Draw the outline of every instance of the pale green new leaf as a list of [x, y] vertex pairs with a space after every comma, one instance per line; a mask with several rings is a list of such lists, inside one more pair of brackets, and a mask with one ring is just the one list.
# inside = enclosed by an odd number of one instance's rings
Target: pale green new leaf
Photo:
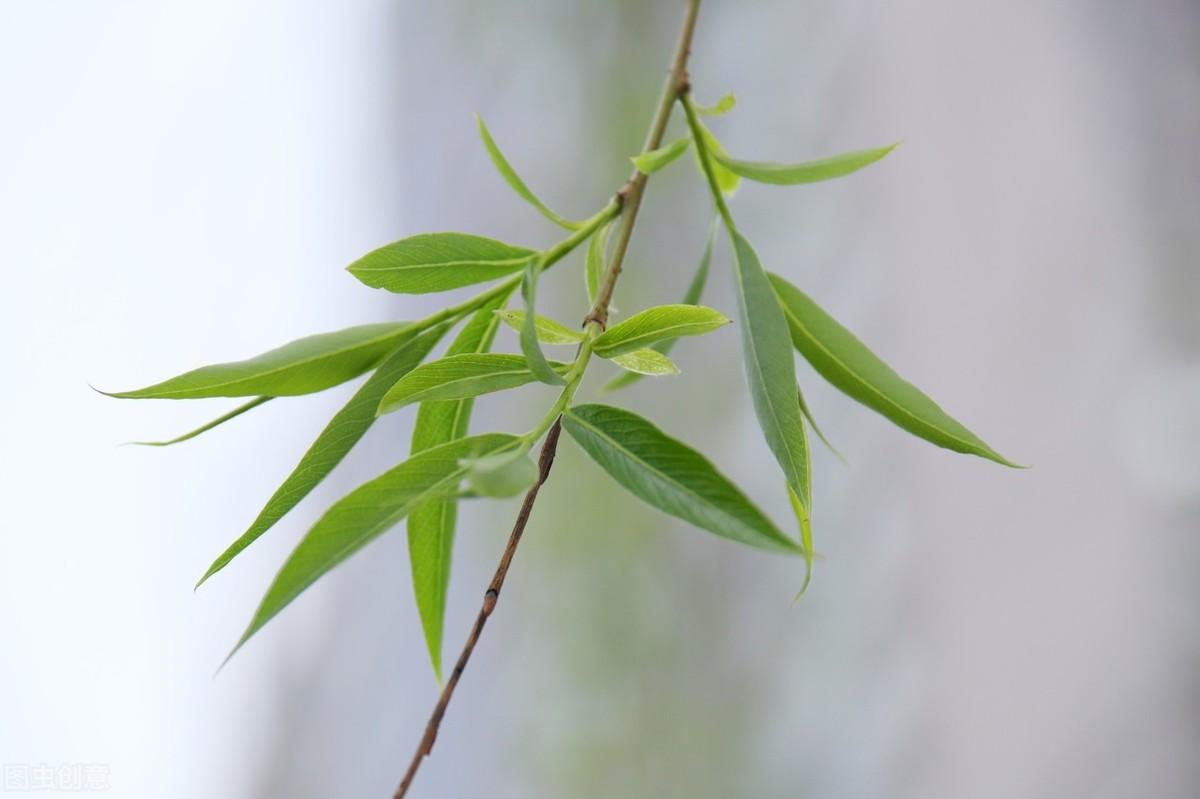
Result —
[[[740, 183], [741, 178], [736, 174], [725, 167], [719, 162], [719, 156], [728, 157], [727, 151], [711, 131], [697, 120], [697, 124], [701, 133], [705, 149], [712, 157], [710, 161], [714, 177], [723, 195], [731, 195], [735, 193]], [[700, 162], [699, 147], [693, 151], [697, 168], [703, 175], [704, 169]]]
[[526, 316], [519, 335], [520, 346], [530, 371], [538, 381], [551, 385], [564, 385], [565, 381], [547, 360], [541, 350], [538, 340], [535, 308], [538, 277], [541, 269], [540, 258], [531, 258], [525, 270], [521, 286], [521, 292], [525, 307]]
[[419, 332], [410, 322], [392, 322], [355, 326], [338, 331], [304, 337], [247, 360], [205, 366], [141, 389], [105, 394], [120, 398], [136, 398], [191, 399], [216, 397], [293, 396], [318, 392], [357, 377], [375, 366], [396, 347]]
[[768, 445], [782, 469], [787, 481], [806, 508], [811, 507], [807, 483], [809, 456], [802, 415], [797, 400], [794, 361], [787, 323], [766, 273], [752, 247], [735, 228], [729, 231], [733, 244], [744, 366], [756, 415]]
[[616, 481], [650, 505], [723, 537], [759, 548], [799, 555], [802, 549], [774, 526], [737, 487], [719, 472], [703, 455], [665, 433], [649, 421], [629, 411], [603, 405], [593, 404], [573, 407], [563, 414], [563, 427], [574, 440]]
[[537, 481], [539, 474], [537, 466], [527, 454], [519, 450], [515, 450], [468, 461], [469, 469], [466, 476], [468, 486], [477, 496], [496, 498], [505, 498], [526, 492]]
[[457, 440], [422, 452], [354, 490], [332, 506], [307, 533], [282, 566], [230, 656], [282, 609], [315, 581], [404, 518], [408, 513], [428, 500], [453, 493], [468, 469], [463, 460], [483, 457], [517, 446], [520, 439], [509, 434], [486, 434]]
[[179, 443], [196, 437], [272, 399], [272, 397], [258, 397], [199, 427], [188, 432], [168, 440], [158, 441], [141, 441], [129, 442], [129, 444], [138, 446], [163, 447]]
[[367, 286], [404, 294], [418, 294], [444, 291], [508, 276], [523, 270], [535, 251], [484, 237], [460, 233], [447, 232], [421, 234], [406, 238], [372, 251], [349, 266], [347, 270]]
[[425, 332], [392, 353], [329, 422], [303, 456], [298, 464], [273, 494], [246, 531], [215, 560], [198, 582], [198, 586], [221, 569], [271, 527], [315, 488], [334, 468], [363, 436], [374, 422], [376, 409], [384, 393], [402, 376], [418, 365], [446, 332], [448, 325], [441, 325]]
[[712, 150], [715, 161], [723, 167], [736, 175], [759, 182], [777, 185], [794, 185], [812, 183], [842, 177], [880, 160], [898, 146], [899, 142], [887, 146], [849, 152], [813, 161], [793, 164], [745, 161], [731, 158], [724, 151]]
[[801, 536], [801, 544], [805, 561], [805, 576], [802, 585], [793, 601], [798, 601], [803, 595], [811, 582], [815, 557], [811, 524], [811, 515], [809, 509], [802, 504], [794, 491], [788, 485], [787, 490], [790, 503], [797, 520]]
[[844, 464], [846, 461], [840, 452], [831, 444], [817, 424], [809, 408], [799, 385], [796, 386], [798, 403], [802, 413], [810, 426], [825, 446]]
[[593, 352], [600, 357], [610, 358], [644, 348], [658, 341], [705, 334], [726, 325], [731, 321], [718, 311], [707, 307], [694, 305], [662, 305], [644, 310], [609, 328], [593, 341]]
[[[421, 365], [395, 383], [379, 403], [378, 412], [382, 415], [416, 402], [462, 399], [521, 386], [536, 380], [523, 356], [512, 354], [488, 353], [468, 354], [449, 356]], [[552, 366], [560, 375], [569, 370], [571, 365], [555, 361]]]
[[[701, 260], [685, 293], [681, 304], [692, 305], [697, 304], [701, 298], [708, 276], [714, 239], [717, 228], [716, 220], [714, 218]], [[603, 393], [611, 392], [629, 385], [641, 379], [642, 375], [636, 370], [627, 370], [608, 382], [602, 389]], [[669, 353], [677, 340], [672, 338], [654, 343], [651, 348], [665, 356]]]
[[715, 103], [711, 105], [702, 105], [693, 103], [694, 110], [699, 114], [707, 116], [720, 116], [726, 114], [736, 106], [736, 96], [732, 93], [728, 93], [723, 96]]
[[686, 151], [690, 144], [690, 137], [682, 137], [654, 150], [645, 152], [631, 159], [638, 171], [646, 175], [650, 175], [660, 170], [674, 161]]
[[[446, 603], [456, 526], [457, 504], [453, 498], [438, 499], [426, 502], [412, 510], [407, 519], [407, 533], [414, 594], [435, 676], [441, 681], [441, 651]], [[414, 454], [466, 436], [474, 400], [468, 399], [424, 402], [418, 408], [415, 419], [410, 452]], [[446, 355], [485, 353], [489, 350], [499, 325], [495, 310], [507, 302], [508, 296], [504, 295], [488, 303], [475, 313], [447, 349]]]
[[480, 136], [495, 167], [511, 188], [550, 221], [569, 230], [579, 229], [584, 222], [569, 220], [554, 212], [539, 199], [527, 186], [507, 160], [495, 142], [481, 116], [476, 115]]
[[631, 374], [658, 376], [678, 374], [680, 371], [674, 362], [664, 354], [651, 348], [645, 348], [609, 358], [611, 361], [626, 370]]
[[865, 346], [861, 341], [824, 311], [803, 292], [778, 275], [772, 274], [770, 278], [789, 327], [792, 341], [797, 349], [825, 379], [854, 399], [878, 412], [905, 430], [941, 447], [985, 458], [1007, 466], [1016, 466], [941, 409], [934, 401], [900, 376]]
[[587, 295], [589, 304], [594, 303], [597, 292], [602, 281], [606, 267], [605, 260], [606, 256], [607, 238], [613, 222], [609, 222], [600, 228], [592, 237], [589, 242], [585, 257], [585, 276]]
[[[543, 343], [551, 345], [579, 344], [585, 337], [582, 331], [570, 329], [560, 323], [545, 316], [537, 315], [535, 319], [535, 329], [538, 340]], [[500, 310], [495, 313], [506, 325], [519, 332], [523, 329], [527, 314], [522, 310]]]

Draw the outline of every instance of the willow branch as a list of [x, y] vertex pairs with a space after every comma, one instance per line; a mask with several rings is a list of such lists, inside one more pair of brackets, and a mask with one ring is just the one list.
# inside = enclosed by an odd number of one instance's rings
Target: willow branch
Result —
[[[487, 621], [493, 612], [541, 487], [548, 478], [555, 456], [561, 428], [559, 419], [548, 430], [540, 451], [538, 481], [526, 494], [495, 573], [484, 594], [482, 605], [462, 650], [427, 723], [422, 737], [393, 799], [405, 797], [425, 757], [431, 754], [442, 721], [455, 690], [480, 638]], [[616, 195], [621, 207], [622, 219], [612, 257], [585, 323], [603, 328], [606, 324], [612, 295], [635, 224], [648, 179], [647, 175], [636, 171]], [[682, 30], [670, 67], [670, 71], [646, 140], [644, 152], [660, 147], [674, 104], [688, 92], [687, 62], [697, 19], [700, 0], [688, 0]]]

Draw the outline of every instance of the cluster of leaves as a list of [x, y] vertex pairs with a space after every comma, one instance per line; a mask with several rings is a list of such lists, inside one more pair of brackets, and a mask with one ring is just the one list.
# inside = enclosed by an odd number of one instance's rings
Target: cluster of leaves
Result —
[[[342, 409], [332, 418], [243, 534], [213, 561], [199, 583], [221, 570], [300, 502], [340, 462], [380, 415], [417, 404], [409, 459], [355, 489], [328, 509], [301, 540], [273, 580], [234, 652], [309, 585], [375, 538], [406, 519], [416, 601], [434, 668], [439, 674], [442, 631], [458, 502], [469, 497], [509, 497], [530, 489], [539, 476], [529, 451], [556, 421], [603, 470], [642, 501], [703, 529], [749, 546], [806, 558], [805, 587], [812, 574], [811, 465], [806, 425], [813, 426], [795, 376], [793, 348], [834, 386], [908, 431], [939, 446], [1012, 465], [897, 374], [796, 286], [763, 268], [754, 250], [735, 225], [726, 201], [744, 179], [779, 185], [811, 183], [847, 175], [884, 157], [893, 147], [859, 151], [795, 165], [747, 161], [731, 157], [699, 117], [724, 114], [735, 105], [731, 94], [709, 108], [681, 97], [689, 135], [632, 159], [646, 176], [668, 166], [691, 148], [718, 211], [701, 260], [680, 304], [650, 307], [608, 327], [591, 320], [578, 330], [535, 312], [539, 276], [585, 243], [584, 280], [589, 303], [594, 303], [606, 276], [607, 233], [623, 211], [618, 197], [585, 221], [567, 220], [538, 199], [507, 161], [481, 119], [478, 131], [493, 162], [510, 187], [568, 235], [552, 247], [536, 250], [465, 233], [422, 233], [376, 249], [348, 267], [365, 285], [403, 294], [438, 292], [491, 282], [488, 290], [418, 321], [371, 324], [303, 338], [248, 360], [206, 366], [141, 389], [111, 394], [116, 397], [183, 399], [248, 396], [248, 402], [203, 427], [158, 446], [186, 440], [277, 397], [311, 394], [371, 373]], [[798, 539], [785, 533], [703, 455], [629, 410], [598, 404], [575, 404], [574, 398], [592, 357], [609, 360], [625, 370], [604, 388], [613, 391], [642, 378], [679, 372], [667, 354], [679, 338], [711, 333], [731, 320], [699, 303], [708, 277], [718, 219], [730, 238], [746, 377], [763, 437], [781, 469], [800, 530]], [[468, 434], [474, 398], [537, 381], [560, 387], [558, 398], [534, 427], [522, 434]], [[495, 353], [490, 350], [501, 323], [519, 331], [520, 354]], [[570, 362], [546, 359], [541, 346], [574, 346]], [[459, 322], [462, 327], [439, 359], [425, 359]], [[506, 307], [519, 290], [522, 308]]]

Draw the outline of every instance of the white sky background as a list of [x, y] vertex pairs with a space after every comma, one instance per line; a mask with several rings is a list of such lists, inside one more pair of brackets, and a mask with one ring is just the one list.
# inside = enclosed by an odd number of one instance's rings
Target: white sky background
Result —
[[[773, 686], [748, 763], [768, 797], [800, 783], [816, 797], [1188, 797], [1196, 795], [1195, 587], [1200, 339], [1195, 308], [1199, 173], [1192, 133], [1200, 122], [1196, 11], [1180, 0], [1139, 16], [1089, 3], [854, 3], [833, 11], [783, 1], [746, 6], [710, 1], [701, 22], [694, 75], [712, 95], [736, 88], [742, 107], [718, 128], [738, 155], [795, 158], [903, 138], [905, 145], [871, 173], [818, 191], [746, 187], [734, 207], [767, 264], [794, 277], [886, 358], [1029, 472], [1007, 472], [915, 443], [807, 376], [809, 401], [850, 465], [819, 455], [817, 524], [825, 560], [806, 603], [787, 611], [793, 573], [674, 528], [653, 562], [650, 618], [663, 613], [684, 654], [704, 640], [778, 665], [755, 681]], [[471, 3], [4, 2], [0, 7], [0, 334], [7, 371], [0, 406], [0, 763], [107, 763], [116, 797], [384, 796], [397, 779], [433, 697], [398, 536], [388, 536], [292, 606], [215, 680], [211, 676], [296, 537], [327, 502], [397, 458], [408, 419], [389, 419], [317, 494], [195, 595], [190, 588], [211, 558], [239, 533], [349, 391], [269, 404], [209, 435], [165, 451], [114, 447], [123, 440], [170, 437], [234, 404], [119, 402], [88, 390], [137, 386], [202, 363], [245, 356], [306, 333], [422, 313], [430, 301], [367, 292], [340, 269], [368, 248], [419, 229], [455, 228], [541, 243], [551, 234], [511, 202], [476, 148], [470, 113], [480, 109], [531, 183], [585, 211], [569, 176], [573, 137], [588, 125], [588, 102], [571, 94], [576, 59], [601, 59], [619, 40], [593, 4], [583, 32], [555, 0], [513, 4], [513, 19], [469, 25]], [[482, 655], [493, 658], [468, 678], [422, 780], [427, 795], [554, 796], [549, 761], [586, 743], [576, 729], [622, 701], [601, 689], [583, 697], [565, 637], [589, 627], [547, 615], [604, 564], [552, 561], [553, 500], [532, 533]], [[680, 388], [640, 388], [631, 401], [680, 434], [696, 421], [734, 420], [700, 446], [765, 499], [771, 479], [737, 380], [708, 391], [700, 370], [737, 350], [732, 337], [681, 355]], [[457, 646], [499, 542], [467, 525], [447, 628], [448, 653]], [[639, 252], [688, 266], [693, 249], [643, 232]], [[725, 618], [681, 616], [707, 584], [727, 603]], [[678, 280], [658, 269], [628, 276], [669, 299]], [[525, 23], [559, 25], [513, 60]], [[674, 8], [637, 41], [674, 42]], [[732, 683], [702, 672], [694, 688], [705, 702]], [[731, 308], [720, 262], [710, 303]], [[675, 194], [666, 179], [649, 195], [647, 213]], [[634, 796], [639, 784], [614, 766], [612, 783]], [[642, 678], [649, 694], [665, 691], [648, 661]], [[678, 409], [673, 391], [708, 400]], [[510, 731], [545, 732], [536, 747]]]

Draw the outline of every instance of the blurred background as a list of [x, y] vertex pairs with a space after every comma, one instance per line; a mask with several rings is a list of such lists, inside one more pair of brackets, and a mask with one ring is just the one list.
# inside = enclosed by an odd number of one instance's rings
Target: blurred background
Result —
[[[1003, 453], [1034, 468], [1021, 472], [939, 450], [901, 432], [799, 367], [810, 406], [848, 463], [815, 449], [817, 576], [794, 608], [801, 566], [698, 532], [631, 499], [565, 440], [503, 596], [412, 795], [426, 797], [1192, 797], [1200, 795], [1197, 576], [1200, 563], [1200, 268], [1200, 6], [1189, 0], [1150, 2], [705, 2], [690, 71], [701, 102], [735, 90], [740, 104], [712, 127], [737, 157], [793, 161], [904, 139], [884, 162], [844, 180], [793, 189], [744, 184], [733, 210], [766, 264], [803, 287], [877, 352]], [[112, 2], [0, 3], [0, 255], [0, 330], [7, 376], [0, 392], [0, 760], [7, 771], [91, 766], [120, 797], [376, 797], [394, 790], [436, 696], [412, 598], [403, 534], [387, 534], [300, 598], [213, 679], [285, 554], [330, 501], [404, 457], [412, 415], [391, 415], [311, 497], [197, 594], [190, 587], [212, 558], [241, 531], [354, 387], [273, 403], [193, 441], [163, 451], [116, 447], [125, 440], [171, 437], [235, 403], [116, 402], [89, 391], [140, 386], [199, 364], [248, 356], [307, 333], [427, 313], [443, 297], [395, 297], [363, 288], [341, 268], [373, 247], [419, 231], [456, 229], [544, 247], [559, 236], [494, 175], [474, 131], [477, 111], [529, 185], [564, 215], [587, 216], [621, 184], [644, 137], [680, 22], [683, 2]], [[632, 387], [623, 401], [699, 447], [782, 523], [790, 512], [743, 387], [735, 330], [676, 348], [682, 375]], [[702, 251], [709, 210], [699, 177], [684, 163], [652, 180], [616, 300], [623, 309], [678, 300]], [[461, 514], [446, 636], [447, 660], [458, 651], [515, 514], [515, 503], [471, 505]], [[527, 428], [552, 394], [537, 387], [479, 402], [473, 430]], [[569, 321], [584, 314], [580, 253], [544, 280], [542, 307]], [[727, 246], [720, 242], [706, 303], [732, 312]]]

